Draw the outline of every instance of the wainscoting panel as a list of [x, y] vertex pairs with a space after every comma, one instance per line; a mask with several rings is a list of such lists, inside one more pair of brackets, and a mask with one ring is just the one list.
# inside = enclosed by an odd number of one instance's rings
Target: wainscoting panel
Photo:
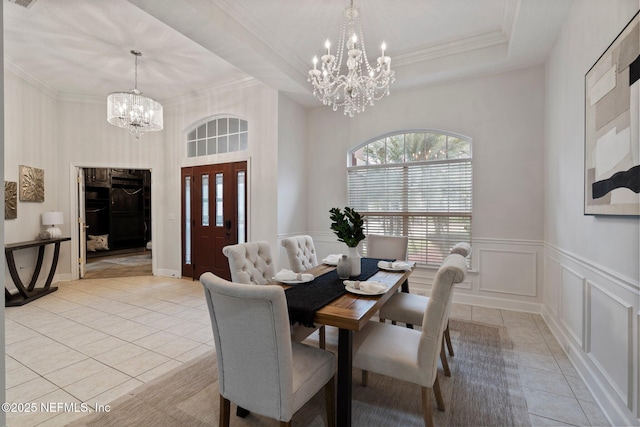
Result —
[[[545, 262], [543, 307], [542, 312], [546, 322], [578, 372], [613, 425], [640, 425], [640, 284], [638, 280], [621, 275], [594, 262], [546, 243], [544, 256]], [[559, 305], [556, 313], [554, 289], [558, 289]]]
[[633, 352], [633, 337], [632, 333], [633, 321], [633, 307], [616, 297], [608, 293], [600, 286], [588, 281], [587, 304], [587, 343], [586, 350], [591, 359], [612, 386], [622, 401], [632, 408], [633, 370], [632, 356]]
[[584, 327], [585, 281], [585, 277], [581, 276], [563, 265], [561, 267], [561, 285], [560, 308], [560, 318], [563, 324], [579, 346], [584, 347]]
[[544, 272], [545, 270], [544, 276], [543, 299], [545, 304], [550, 309], [554, 316], [558, 316], [559, 308], [559, 302], [560, 296], [558, 284], [561, 282], [561, 267], [559, 261], [550, 256], [546, 256], [545, 259]]
[[537, 297], [536, 286], [537, 281], [536, 276], [537, 267], [536, 258], [536, 252], [531, 251], [513, 250], [483, 249], [479, 249], [479, 271], [481, 272], [479, 284], [480, 291], [496, 292], [526, 296]]

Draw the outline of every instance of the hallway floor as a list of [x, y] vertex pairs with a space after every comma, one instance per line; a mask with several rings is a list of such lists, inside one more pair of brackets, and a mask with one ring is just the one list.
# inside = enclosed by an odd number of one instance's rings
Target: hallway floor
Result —
[[[213, 348], [213, 340], [208, 312], [200, 283], [195, 281], [152, 276], [57, 282], [58, 291], [22, 307], [6, 307], [6, 402], [27, 403], [85, 402], [88, 406], [105, 405], [126, 393]], [[452, 317], [505, 326], [509, 331], [517, 357], [520, 377], [533, 426], [603, 426], [609, 424], [540, 315], [457, 304], [453, 304]], [[7, 413], [7, 426], [61, 426], [85, 414], [81, 412], [36, 412], [29, 413]]]

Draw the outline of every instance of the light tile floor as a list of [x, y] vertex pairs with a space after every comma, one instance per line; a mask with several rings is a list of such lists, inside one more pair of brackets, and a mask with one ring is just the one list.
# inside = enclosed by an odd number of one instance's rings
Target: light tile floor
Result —
[[[7, 425], [11, 427], [28, 426], [61, 426], [84, 415], [85, 404], [92, 408], [107, 404], [126, 393], [213, 348], [212, 334], [205, 302], [200, 282], [152, 276], [86, 280], [57, 283], [58, 291], [22, 307], [6, 307], [6, 366], [7, 402], [36, 404], [36, 412], [7, 413]], [[506, 326], [513, 341], [532, 426], [604, 426], [608, 423], [581, 379], [539, 315], [467, 305], [453, 304], [452, 317]], [[75, 412], [53, 406], [57, 411], [42, 411], [39, 403], [59, 403], [76, 403]]]

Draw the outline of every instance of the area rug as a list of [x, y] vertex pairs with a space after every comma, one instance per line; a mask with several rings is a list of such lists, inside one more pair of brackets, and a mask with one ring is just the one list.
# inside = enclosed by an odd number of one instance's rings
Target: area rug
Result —
[[[452, 377], [439, 376], [446, 407], [445, 413], [434, 409], [435, 426], [529, 426], [530, 423], [507, 328], [451, 319], [450, 326], [455, 355], [449, 358]], [[210, 352], [139, 388], [112, 403], [110, 412], [91, 414], [76, 421], [70, 426], [217, 426], [219, 403], [215, 352]], [[353, 426], [361, 427], [380, 426], [422, 426], [420, 388], [415, 385], [371, 373], [367, 387], [360, 385], [360, 370], [354, 370], [353, 409]], [[324, 392], [320, 391], [312, 400], [297, 412], [292, 421], [295, 426], [325, 426]], [[276, 426], [276, 421], [254, 414], [244, 418], [235, 417], [235, 406], [232, 405], [231, 426]], [[327, 327], [327, 348], [335, 349], [337, 342], [337, 329]], [[318, 344], [309, 340], [310, 345]]]
[[85, 272], [85, 278], [91, 279], [98, 278], [124, 277], [150, 275], [152, 274], [152, 258], [150, 252], [142, 255], [132, 255], [117, 257], [106, 257], [99, 260], [95, 260], [86, 264]]

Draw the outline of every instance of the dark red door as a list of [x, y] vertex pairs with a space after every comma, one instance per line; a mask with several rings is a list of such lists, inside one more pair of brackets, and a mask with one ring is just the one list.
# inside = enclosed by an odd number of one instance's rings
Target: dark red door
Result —
[[182, 168], [183, 264], [182, 275], [198, 279], [203, 272], [211, 272], [230, 281], [230, 273], [227, 259], [221, 251], [224, 246], [246, 241], [246, 191], [247, 173], [246, 162], [237, 162]]

